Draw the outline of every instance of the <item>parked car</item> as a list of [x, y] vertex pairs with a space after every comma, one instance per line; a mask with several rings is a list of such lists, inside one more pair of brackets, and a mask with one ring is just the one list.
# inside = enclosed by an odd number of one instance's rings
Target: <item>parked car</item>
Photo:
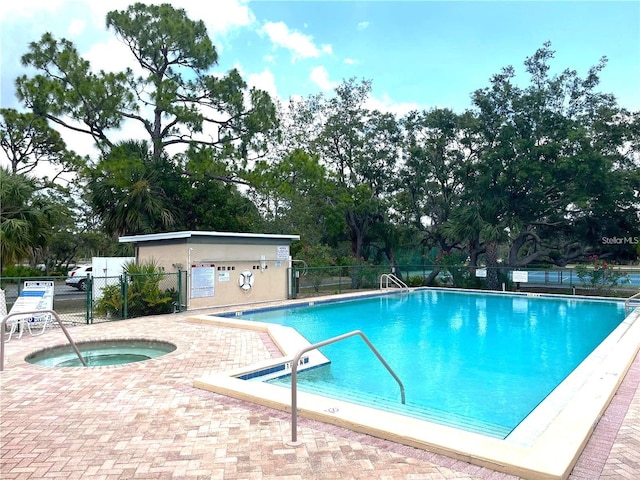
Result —
[[86, 288], [86, 283], [87, 277], [92, 275], [92, 265], [84, 265], [82, 266], [77, 266], [73, 269], [68, 272], [68, 276], [65, 281], [66, 285], [76, 288], [81, 291], [84, 291]]

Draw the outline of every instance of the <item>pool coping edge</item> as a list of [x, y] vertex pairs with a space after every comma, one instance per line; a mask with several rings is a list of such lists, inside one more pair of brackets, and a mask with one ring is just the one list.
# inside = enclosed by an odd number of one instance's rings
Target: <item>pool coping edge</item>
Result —
[[[640, 349], [640, 323], [638, 310], [634, 310], [623, 322], [625, 329], [615, 341], [615, 345], [595, 368], [590, 377], [550, 424], [531, 445], [521, 445], [421, 420], [409, 419], [403, 416], [303, 392], [298, 392], [298, 411], [301, 416], [428, 451], [524, 478], [557, 479], [567, 478], [594, 429], [610, 402]], [[289, 388], [237, 379], [233, 377], [254, 367], [194, 379], [195, 387], [290, 413], [291, 395]], [[208, 315], [197, 315], [188, 318], [188, 322], [201, 323], [267, 332], [286, 357], [291, 356], [301, 348], [300, 335], [285, 333], [290, 327]], [[283, 358], [273, 360], [282, 362]]]

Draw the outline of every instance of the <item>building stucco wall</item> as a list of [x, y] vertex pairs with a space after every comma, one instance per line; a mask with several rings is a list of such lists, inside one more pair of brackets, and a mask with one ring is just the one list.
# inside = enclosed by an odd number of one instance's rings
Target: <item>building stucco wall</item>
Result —
[[[199, 237], [148, 241], [136, 243], [136, 256], [139, 262], [152, 260], [166, 272], [174, 273], [180, 270], [187, 271], [187, 284], [183, 289], [186, 299], [187, 309], [193, 309], [288, 299], [290, 259], [289, 252], [291, 239], [267, 238], [231, 238]], [[252, 284], [250, 288], [242, 288], [240, 284], [242, 272], [249, 272], [252, 277]], [[198, 288], [198, 283], [208, 283], [211, 274], [212, 288]]]

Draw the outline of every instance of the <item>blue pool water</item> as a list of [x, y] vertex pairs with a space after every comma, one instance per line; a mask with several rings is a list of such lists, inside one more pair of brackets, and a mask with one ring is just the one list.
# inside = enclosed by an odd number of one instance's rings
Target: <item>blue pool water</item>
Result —
[[[128, 364], [147, 360], [167, 354], [176, 350], [176, 345], [168, 342], [142, 339], [115, 339], [108, 340], [80, 342], [76, 344], [84, 359], [87, 367], [92, 367]], [[84, 366], [70, 344], [41, 350], [33, 353], [24, 358], [27, 362], [44, 366], [67, 367], [80, 367]]]
[[[358, 336], [320, 349], [332, 363], [298, 375], [299, 389], [392, 411], [498, 437], [503, 439], [620, 324], [625, 316], [623, 302], [598, 301], [421, 290], [407, 295], [393, 295], [244, 314], [242, 319], [274, 323], [294, 327], [312, 344], [354, 330], [361, 330], [373, 343], [405, 384], [406, 405], [401, 405], [399, 386]], [[290, 387], [290, 376], [272, 381]]]

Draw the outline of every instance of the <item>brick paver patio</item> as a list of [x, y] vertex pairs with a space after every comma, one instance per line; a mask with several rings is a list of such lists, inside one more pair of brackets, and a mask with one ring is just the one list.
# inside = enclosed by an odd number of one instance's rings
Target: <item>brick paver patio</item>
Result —
[[[0, 441], [1, 452], [0, 479], [19, 479], [270, 479], [299, 480], [315, 479], [364, 480], [508, 479], [514, 477], [441, 456], [301, 418], [299, 422], [301, 447], [288, 447], [285, 442], [290, 438], [290, 419], [288, 414], [193, 388], [192, 379], [208, 373], [227, 370], [267, 359], [274, 355], [274, 347], [263, 333], [185, 322], [186, 313], [70, 328], [74, 341], [122, 338], [142, 338], [170, 340], [178, 345], [176, 352], [150, 361], [119, 366], [85, 368], [53, 368], [27, 364], [22, 360], [29, 352], [67, 342], [59, 328], [37, 337], [24, 336], [6, 344], [5, 371], [0, 373], [1, 402]], [[584, 451], [570, 478], [576, 479], [640, 479], [640, 358], [636, 361]]]

